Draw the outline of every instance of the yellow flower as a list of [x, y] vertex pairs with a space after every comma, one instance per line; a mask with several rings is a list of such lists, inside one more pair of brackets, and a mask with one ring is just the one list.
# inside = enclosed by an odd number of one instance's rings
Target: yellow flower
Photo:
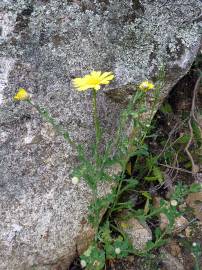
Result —
[[19, 88], [19, 89], [15, 96], [14, 95], [14, 100], [18, 101], [22, 100], [26, 100], [29, 99], [29, 95], [27, 91], [25, 89], [21, 88]]
[[154, 84], [148, 81], [144, 81], [139, 85], [139, 89], [142, 91], [146, 92], [150, 90], [154, 89]]
[[106, 85], [110, 83], [110, 82], [114, 77], [113, 73], [111, 72], [107, 72], [101, 73], [101, 71], [92, 71], [91, 73], [81, 78], [77, 78], [73, 79], [73, 84], [75, 88], [79, 91], [84, 91], [89, 89], [93, 89], [97, 91], [100, 90], [101, 86], [102, 85]]

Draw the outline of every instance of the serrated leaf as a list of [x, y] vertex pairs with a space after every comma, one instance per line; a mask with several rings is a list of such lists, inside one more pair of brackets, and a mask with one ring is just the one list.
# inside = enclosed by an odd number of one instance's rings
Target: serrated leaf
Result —
[[139, 183], [136, 179], [132, 178], [130, 179], [126, 179], [128, 180], [123, 183], [127, 182], [126, 183], [122, 189], [121, 192], [122, 194], [124, 190], [124, 193], [126, 191], [133, 190], [134, 192], [134, 189], [137, 185]]
[[152, 199], [151, 194], [149, 192], [145, 191], [141, 192], [141, 194], [146, 198], [150, 200]]
[[165, 245], [167, 242], [167, 240], [163, 239], [159, 240], [156, 244], [155, 242], [155, 248], [158, 248]]
[[192, 183], [189, 189], [190, 192], [193, 193], [200, 192], [202, 189], [202, 185], [197, 183], [193, 183], [193, 185]]
[[133, 155], [142, 157], [143, 156], [148, 156], [149, 154], [148, 149], [148, 145], [145, 144], [141, 146], [141, 147], [134, 151]]
[[155, 176], [148, 176], [144, 177], [144, 180], [152, 182], [153, 181], [158, 181], [157, 177]]
[[159, 167], [155, 166], [153, 169], [153, 172], [155, 176], [159, 182], [160, 183], [162, 183], [164, 179], [164, 177]]
[[176, 140], [176, 143], [185, 144], [187, 144], [188, 143], [190, 139], [190, 135], [186, 134], [183, 135]]
[[149, 249], [150, 250], [154, 248], [155, 244], [153, 241], [149, 240], [146, 244], [146, 249]]

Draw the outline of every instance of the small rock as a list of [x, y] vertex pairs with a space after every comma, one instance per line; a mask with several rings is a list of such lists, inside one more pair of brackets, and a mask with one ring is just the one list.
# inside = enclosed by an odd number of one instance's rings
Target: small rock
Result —
[[169, 253], [163, 248], [162, 249], [161, 247], [160, 252], [162, 255], [162, 262], [166, 270], [184, 270], [184, 267], [180, 261]]
[[176, 234], [180, 233], [182, 231], [187, 227], [189, 223], [187, 219], [185, 217], [181, 216], [179, 218], [178, 216], [175, 220], [173, 233]]
[[164, 213], [161, 213], [160, 216], [160, 226], [159, 226], [161, 230], [165, 230], [168, 225], [169, 225], [169, 221], [167, 217]]
[[186, 202], [183, 203], [179, 205], [179, 210], [181, 211], [185, 211], [187, 207], [187, 206]]
[[110, 176], [118, 175], [122, 172], [122, 168], [120, 164], [116, 163], [117, 164], [113, 164], [113, 165], [109, 167], [108, 172]]
[[169, 246], [170, 247], [170, 251], [171, 255], [175, 257], [179, 257], [181, 254], [181, 249], [177, 242], [173, 240], [173, 242], [172, 240]]
[[188, 226], [185, 230], [185, 234], [188, 239], [191, 235], [191, 228], [189, 227]]
[[[175, 220], [173, 230], [173, 234], [177, 234], [182, 231], [187, 227], [189, 223], [187, 219], [182, 216], [178, 217], [176, 217]], [[169, 221], [167, 217], [164, 213], [160, 213], [159, 218], [160, 216], [160, 228], [161, 230], [165, 230], [168, 225], [169, 225]], [[153, 203], [156, 208], [160, 206], [160, 197], [155, 197], [154, 203]]]
[[146, 224], [142, 225], [137, 219], [133, 218], [131, 218], [131, 219], [117, 222], [120, 227], [129, 237], [132, 243], [134, 248], [140, 250], [144, 249], [144, 248], [146, 244], [149, 240], [152, 240], [152, 233], [150, 229]]
[[[177, 234], [184, 230], [188, 225], [189, 223], [187, 219], [182, 216], [175, 218], [175, 220], [173, 230], [173, 234]], [[162, 213], [161, 215], [160, 213], [160, 228], [161, 230], [165, 230], [168, 225], [169, 225], [169, 221], [166, 215]]]
[[192, 208], [193, 208], [194, 212], [194, 214], [201, 222], [202, 220], [202, 191], [198, 192], [189, 194], [186, 200], [187, 204]]

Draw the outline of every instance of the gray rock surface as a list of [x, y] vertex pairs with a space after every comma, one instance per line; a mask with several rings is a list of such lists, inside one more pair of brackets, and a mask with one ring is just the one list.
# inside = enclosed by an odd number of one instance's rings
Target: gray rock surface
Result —
[[[88, 147], [94, 139], [94, 133], [92, 127], [92, 112], [90, 102], [90, 93], [79, 93], [73, 90], [71, 83], [72, 78], [83, 75], [92, 70], [109, 70], [115, 73], [116, 79], [110, 87], [115, 90], [112, 98], [100, 90], [99, 97], [99, 112], [102, 124], [106, 131], [106, 140], [113, 135], [120, 111], [125, 106], [116, 100], [116, 91], [123, 89], [128, 85], [138, 83], [144, 79], [155, 77], [161, 64], [166, 65], [166, 86], [162, 89], [161, 100], [165, 97], [171, 88], [188, 70], [197, 52], [200, 42], [200, 28], [201, 0], [132, 0], [32, 0], [0, 0], [0, 7], [0, 200], [0, 270], [25, 270], [34, 269], [41, 270], [66, 269], [77, 250], [82, 251], [94, 233], [86, 223], [87, 209], [91, 196], [89, 189], [83, 182], [76, 186], [71, 183], [70, 174], [77, 160], [75, 151], [63, 141], [62, 137], [56, 135], [52, 127], [42, 122], [40, 117], [24, 103], [14, 103], [12, 97], [19, 87], [25, 87], [33, 96], [33, 100], [48, 108], [56, 119], [67, 128], [75, 141], [84, 143]], [[104, 187], [103, 193], [108, 192]]]
[[161, 248], [160, 251], [161, 256], [163, 265], [164, 266], [166, 270], [184, 270], [185, 268], [181, 261], [177, 258], [172, 255], [165, 250], [165, 248]]

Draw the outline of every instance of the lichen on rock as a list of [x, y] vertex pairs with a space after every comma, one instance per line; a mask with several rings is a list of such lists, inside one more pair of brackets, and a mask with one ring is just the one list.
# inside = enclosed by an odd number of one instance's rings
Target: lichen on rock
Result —
[[[56, 119], [68, 129], [72, 138], [88, 147], [94, 139], [91, 108], [89, 99], [90, 93], [82, 94], [72, 90], [71, 79], [84, 75], [93, 69], [113, 71], [116, 76], [115, 82], [110, 86], [113, 93], [109, 96], [100, 91], [98, 104], [101, 124], [105, 129], [105, 141], [111, 138], [115, 131], [120, 112], [125, 105], [116, 99], [116, 91], [130, 87], [146, 79], [155, 78], [162, 63], [166, 71], [166, 82], [161, 94], [161, 100], [167, 95], [171, 88], [188, 70], [195, 57], [201, 41], [200, 22], [194, 21], [199, 15], [201, 0], [151, 1], [147, 0], [141, 1], [142, 6], [135, 5], [135, 1], [127, 0], [90, 1], [84, 0], [61, 1], [55, 0], [21, 0], [17, 1], [3, 0], [0, 4], [0, 60], [1, 65], [0, 90], [0, 199], [0, 270], [58, 269], [66, 269], [76, 252], [77, 239], [81, 242], [81, 233], [84, 242], [92, 237], [89, 225], [82, 222], [86, 218], [91, 196], [90, 190], [82, 181], [76, 186], [71, 183], [70, 174], [77, 161], [75, 151], [45, 125], [37, 114], [24, 104], [13, 102], [13, 95], [19, 87], [25, 87], [32, 95], [34, 101], [47, 108]], [[106, 192], [104, 187], [101, 192]]]

